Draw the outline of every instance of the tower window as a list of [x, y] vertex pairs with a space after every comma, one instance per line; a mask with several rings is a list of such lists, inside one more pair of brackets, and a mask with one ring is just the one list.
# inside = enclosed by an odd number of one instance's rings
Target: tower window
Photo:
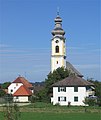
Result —
[[58, 60], [56, 63], [58, 64]]
[[56, 46], [55, 51], [57, 53], [59, 53], [59, 46]]
[[56, 40], [56, 44], [57, 43], [60, 41]]

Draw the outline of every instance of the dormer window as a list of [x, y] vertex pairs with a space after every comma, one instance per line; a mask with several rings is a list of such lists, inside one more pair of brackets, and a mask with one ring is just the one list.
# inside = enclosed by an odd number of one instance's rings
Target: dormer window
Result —
[[59, 53], [59, 46], [56, 46], [55, 48], [55, 52], [58, 53]]

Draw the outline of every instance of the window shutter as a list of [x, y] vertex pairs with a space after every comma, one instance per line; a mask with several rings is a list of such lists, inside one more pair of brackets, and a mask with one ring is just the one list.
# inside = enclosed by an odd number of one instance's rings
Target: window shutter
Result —
[[58, 97], [58, 101], [60, 101], [60, 97]]
[[64, 97], [64, 101], [66, 101], [66, 97]]
[[58, 87], [58, 92], [60, 92], [60, 87]]
[[66, 92], [66, 86], [64, 89], [64, 92]]

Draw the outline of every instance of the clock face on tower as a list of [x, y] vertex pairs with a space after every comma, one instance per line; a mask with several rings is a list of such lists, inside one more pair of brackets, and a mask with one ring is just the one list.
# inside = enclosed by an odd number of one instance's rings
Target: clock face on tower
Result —
[[54, 42], [59, 43], [59, 41], [57, 40]]

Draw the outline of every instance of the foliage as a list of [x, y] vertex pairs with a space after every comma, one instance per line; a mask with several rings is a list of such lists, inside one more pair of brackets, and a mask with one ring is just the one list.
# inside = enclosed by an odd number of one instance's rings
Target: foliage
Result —
[[6, 82], [2, 84], [1, 87], [3, 89], [7, 89], [8, 87], [11, 83], [12, 82]]
[[6, 113], [4, 114], [5, 120], [19, 120], [20, 116], [20, 113], [19, 108], [17, 104], [14, 104], [8, 103], [5, 107], [6, 110], [4, 112]]
[[61, 68], [57, 68], [57, 69], [53, 71], [53, 73], [50, 72], [47, 76], [47, 78], [45, 80], [45, 85], [44, 89], [40, 91], [37, 95], [39, 98], [39, 100], [44, 101], [50, 101], [50, 96], [52, 92], [52, 88], [51, 85], [54, 84], [54, 83], [59, 81], [69, 76], [70, 72], [71, 71], [67, 71], [69, 70], [63, 68], [62, 66]]
[[101, 82], [96, 80], [94, 80], [91, 78], [89, 79], [88, 80], [88, 81], [94, 84], [95, 88], [95, 96], [100, 97], [101, 97]]
[[84, 101], [85, 104], [91, 106], [95, 106], [97, 103], [97, 98], [94, 98], [86, 97]]
[[12, 94], [6, 94], [5, 97], [4, 97], [6, 102], [8, 103], [12, 103], [13, 102], [13, 98]]
[[4, 96], [6, 93], [4, 90], [0, 89], [0, 97], [4, 97]]
[[101, 82], [96, 80], [94, 80], [91, 78], [89, 79], [88, 80], [88, 81], [93, 83], [95, 88], [95, 96], [99, 97], [98, 98], [97, 103], [100, 107], [101, 105]]
[[101, 98], [100, 96], [97, 100], [98, 107], [99, 106], [101, 106]]

